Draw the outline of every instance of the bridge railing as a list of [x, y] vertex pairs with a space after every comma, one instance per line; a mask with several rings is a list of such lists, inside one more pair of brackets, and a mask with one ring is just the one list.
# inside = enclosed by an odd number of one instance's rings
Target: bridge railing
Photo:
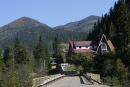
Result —
[[100, 74], [88, 73], [82, 75], [84, 76], [84, 77], [92, 83], [95, 84], [93, 83], [101, 84]]
[[58, 74], [55, 75], [47, 76], [36, 78], [33, 79], [33, 86], [31, 87], [43, 87], [41, 86], [46, 85], [50, 83], [63, 77], [64, 77], [64, 75]]

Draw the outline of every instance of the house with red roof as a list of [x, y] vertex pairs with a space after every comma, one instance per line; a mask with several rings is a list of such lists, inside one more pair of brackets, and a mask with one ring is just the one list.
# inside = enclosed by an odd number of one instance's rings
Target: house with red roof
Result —
[[69, 52], [68, 50], [70, 56], [72, 54], [87, 53], [102, 54], [113, 53], [115, 52], [115, 48], [112, 42], [110, 41], [112, 40], [107, 39], [105, 34], [102, 34], [101, 37], [96, 39], [97, 40], [91, 41], [70, 41], [69, 44]]

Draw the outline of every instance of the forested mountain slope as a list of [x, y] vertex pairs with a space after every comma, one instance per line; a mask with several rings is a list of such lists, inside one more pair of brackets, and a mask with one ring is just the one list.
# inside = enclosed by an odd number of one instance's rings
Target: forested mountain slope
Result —
[[92, 16], [86, 17], [86, 18], [79, 21], [69, 23], [65, 25], [55, 27], [54, 29], [59, 29], [71, 31], [82, 32], [88, 32], [93, 30], [93, 27], [95, 23], [96, 22], [101, 19], [100, 18], [99, 16], [90, 15]]
[[55, 38], [53, 37], [58, 37], [59, 40], [65, 42], [71, 40], [85, 39], [87, 36], [86, 32], [82, 32], [82, 35], [80, 32], [76, 32], [64, 30], [55, 30], [47, 25], [40, 22], [31, 18], [25, 17], [21, 17], [23, 18], [20, 18], [0, 28], [0, 47], [4, 48], [8, 46], [12, 46], [13, 43], [16, 37], [18, 37], [25, 46], [32, 47], [36, 44], [39, 37], [39, 35], [40, 37], [41, 35], [44, 40], [45, 44], [51, 44], [53, 39]]

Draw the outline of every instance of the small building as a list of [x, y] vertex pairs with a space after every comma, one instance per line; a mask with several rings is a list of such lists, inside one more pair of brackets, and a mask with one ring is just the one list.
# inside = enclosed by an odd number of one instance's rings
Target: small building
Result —
[[106, 34], [102, 34], [102, 36], [101, 37], [96, 39], [97, 40], [91, 41], [70, 41], [69, 44], [69, 49], [68, 53], [69, 55], [73, 54], [86, 53], [94, 53], [99, 54], [114, 53], [115, 52], [115, 48], [111, 41], [112, 40], [107, 39], [105, 35]]
[[53, 61], [51, 64], [51, 69], [56, 69], [57, 67], [57, 63]]

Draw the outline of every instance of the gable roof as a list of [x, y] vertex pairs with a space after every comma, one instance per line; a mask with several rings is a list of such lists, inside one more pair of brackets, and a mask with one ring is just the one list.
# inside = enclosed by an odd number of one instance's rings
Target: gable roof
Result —
[[[108, 39], [107, 41], [106, 36], [105, 34], [101, 34], [103, 35], [99, 37], [101, 38], [97, 38], [96, 40], [92, 41], [70, 41], [69, 44], [70, 42], [72, 52], [77, 53], [85, 53], [83, 52], [91, 53], [96, 52], [97, 53], [99, 49], [101, 42], [105, 40], [105, 44], [106, 42], [108, 47], [109, 45], [110, 50], [114, 52], [115, 52], [115, 48], [111, 41]], [[75, 49], [75, 47], [81, 47], [79, 46], [83, 47], [90, 46], [98, 46], [96, 48], [88, 49]]]
[[70, 43], [72, 50], [71, 48], [72, 52], [77, 53], [90, 53], [94, 52], [94, 50], [88, 49], [78, 49], [78, 50], [73, 48], [81, 46], [83, 47], [90, 46], [92, 43], [92, 41], [71, 41], [68, 43]]
[[91, 44], [93, 42], [91, 41], [70, 41], [71, 45], [73, 45], [77, 47], [78, 46], [87, 46]]
[[107, 41], [106, 37], [103, 33], [101, 37], [101, 38], [98, 44], [98, 46], [96, 52], [98, 52], [101, 42], [103, 39], [104, 37], [107, 43]]
[[101, 42], [103, 39], [104, 38], [109, 47], [111, 51], [115, 52], [115, 48], [111, 41], [108, 39], [107, 41], [106, 36], [105, 34], [102, 34], [102, 36], [98, 44], [98, 47], [96, 51], [97, 53]]
[[107, 42], [112, 52], [113, 50], [115, 53], [115, 48], [111, 41], [109, 39]]

